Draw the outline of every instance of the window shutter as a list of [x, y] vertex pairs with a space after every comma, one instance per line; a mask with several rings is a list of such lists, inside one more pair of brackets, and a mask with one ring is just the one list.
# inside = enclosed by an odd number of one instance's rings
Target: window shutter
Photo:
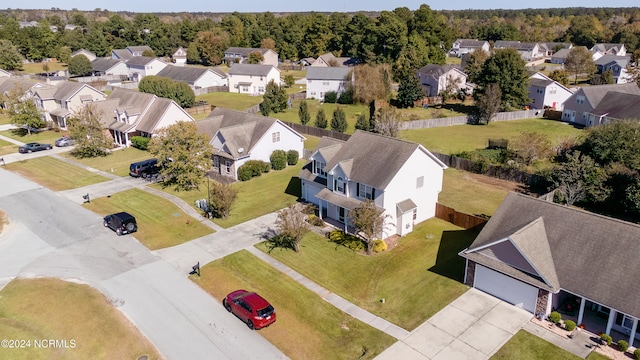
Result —
[[333, 190], [336, 190], [337, 188], [337, 180], [334, 179], [334, 183]]
[[360, 183], [356, 183], [357, 195], [356, 193], [357, 197], [360, 197]]
[[372, 188], [372, 200], [376, 199], [375, 198], [375, 188]]

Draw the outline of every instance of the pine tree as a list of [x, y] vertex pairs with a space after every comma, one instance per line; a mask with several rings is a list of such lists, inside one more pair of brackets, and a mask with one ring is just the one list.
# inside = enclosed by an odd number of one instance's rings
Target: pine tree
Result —
[[315, 124], [316, 127], [324, 129], [327, 127], [327, 122], [325, 114], [323, 109], [321, 108], [316, 115]]
[[355, 126], [355, 129], [365, 131], [369, 131], [371, 130], [370, 125], [370, 121], [365, 114], [358, 114]]
[[398, 106], [401, 108], [414, 107], [414, 102], [423, 98], [424, 98], [425, 94], [421, 86], [417, 77], [414, 73], [409, 73], [400, 83], [397, 98], [398, 102]]
[[310, 120], [310, 116], [307, 103], [303, 100], [300, 105], [299, 109], [298, 114], [301, 124], [306, 125]]
[[335, 131], [343, 133], [346, 129], [348, 125], [346, 120], [346, 116], [344, 110], [341, 108], [336, 108], [333, 113], [333, 116], [331, 122], [331, 129]]

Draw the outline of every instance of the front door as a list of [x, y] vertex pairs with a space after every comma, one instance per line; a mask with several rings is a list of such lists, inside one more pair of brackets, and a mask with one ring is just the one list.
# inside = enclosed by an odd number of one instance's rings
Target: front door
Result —
[[338, 220], [343, 223], [345, 222], [345, 209], [341, 207], [338, 208], [339, 217], [338, 215]]

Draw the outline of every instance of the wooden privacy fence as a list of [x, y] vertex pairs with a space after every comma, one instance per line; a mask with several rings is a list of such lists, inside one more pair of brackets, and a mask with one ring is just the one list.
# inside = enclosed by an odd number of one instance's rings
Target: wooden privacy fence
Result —
[[[461, 125], [471, 123], [474, 121], [470, 115], [456, 117], [440, 118], [406, 121], [400, 123], [400, 130], [405, 130], [423, 128], [443, 127], [448, 126]], [[543, 111], [534, 109], [532, 110], [527, 110], [508, 112], [501, 112], [496, 114], [491, 121], [508, 121], [535, 118], [541, 118], [543, 115]]]
[[436, 202], [436, 212], [435, 217], [443, 220], [465, 229], [469, 229], [477, 226], [485, 224], [488, 220], [484, 218], [456, 211], [455, 209], [441, 204]]
[[214, 86], [210, 87], [200, 88], [193, 89], [194, 93], [196, 96], [209, 93], [216, 92], [228, 92], [229, 90], [228, 86]]
[[191, 115], [201, 114], [204, 113], [208, 113], [214, 110], [215, 106], [208, 104], [201, 104], [199, 105], [195, 105], [189, 108], [185, 108], [185, 112], [186, 111]]

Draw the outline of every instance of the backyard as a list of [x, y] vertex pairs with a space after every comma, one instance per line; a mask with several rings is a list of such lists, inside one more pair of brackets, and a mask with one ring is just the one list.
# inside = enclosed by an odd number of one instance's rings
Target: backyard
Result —
[[[394, 338], [352, 317], [333, 306], [295, 281], [246, 251], [244, 250], [208, 264], [202, 268], [200, 277], [192, 276], [192, 280], [219, 301], [230, 292], [239, 289], [244, 289], [257, 292], [268, 300], [276, 309], [277, 317], [276, 323], [266, 328], [260, 329], [259, 333], [292, 359], [371, 359], [395, 342]], [[230, 314], [229, 321], [239, 321]]]
[[449, 168], [444, 171], [443, 182], [443, 188], [439, 195], [438, 201], [442, 204], [455, 209], [460, 212], [478, 216], [490, 216], [495, 212], [509, 191], [519, 191], [522, 185], [517, 183], [507, 181], [487, 176], [476, 174], [452, 168]]
[[210, 104], [219, 107], [240, 111], [244, 111], [262, 102], [262, 96], [254, 96], [229, 92], [214, 92], [196, 96], [196, 101], [206, 101]]
[[[135, 359], [146, 354], [150, 360], [162, 358], [148, 339], [120, 312], [114, 308], [100, 292], [88, 286], [55, 279], [38, 278], [13, 280], [0, 291], [0, 339], [27, 339], [31, 341], [31, 347], [14, 349], [2, 348], [0, 357], [13, 360], [30, 359], [89, 359], [98, 357], [105, 359]], [[69, 349], [36, 348], [33, 340], [52, 339], [66, 341]]]
[[77, 188], [110, 180], [102, 176], [50, 156], [43, 156], [11, 163], [4, 165], [5, 169], [12, 171], [19, 175], [27, 178], [41, 185], [54, 191], [59, 191]]
[[300, 253], [278, 248], [268, 252], [267, 244], [263, 243], [256, 246], [322, 286], [361, 307], [407, 330], [412, 330], [467, 290], [467, 286], [463, 285], [464, 260], [456, 254], [469, 245], [476, 235], [474, 231], [466, 231], [440, 219], [431, 219], [416, 226], [413, 232], [399, 239], [399, 243], [393, 249], [371, 256], [366, 256], [331, 242], [324, 237], [314, 232], [310, 232], [302, 239]]

